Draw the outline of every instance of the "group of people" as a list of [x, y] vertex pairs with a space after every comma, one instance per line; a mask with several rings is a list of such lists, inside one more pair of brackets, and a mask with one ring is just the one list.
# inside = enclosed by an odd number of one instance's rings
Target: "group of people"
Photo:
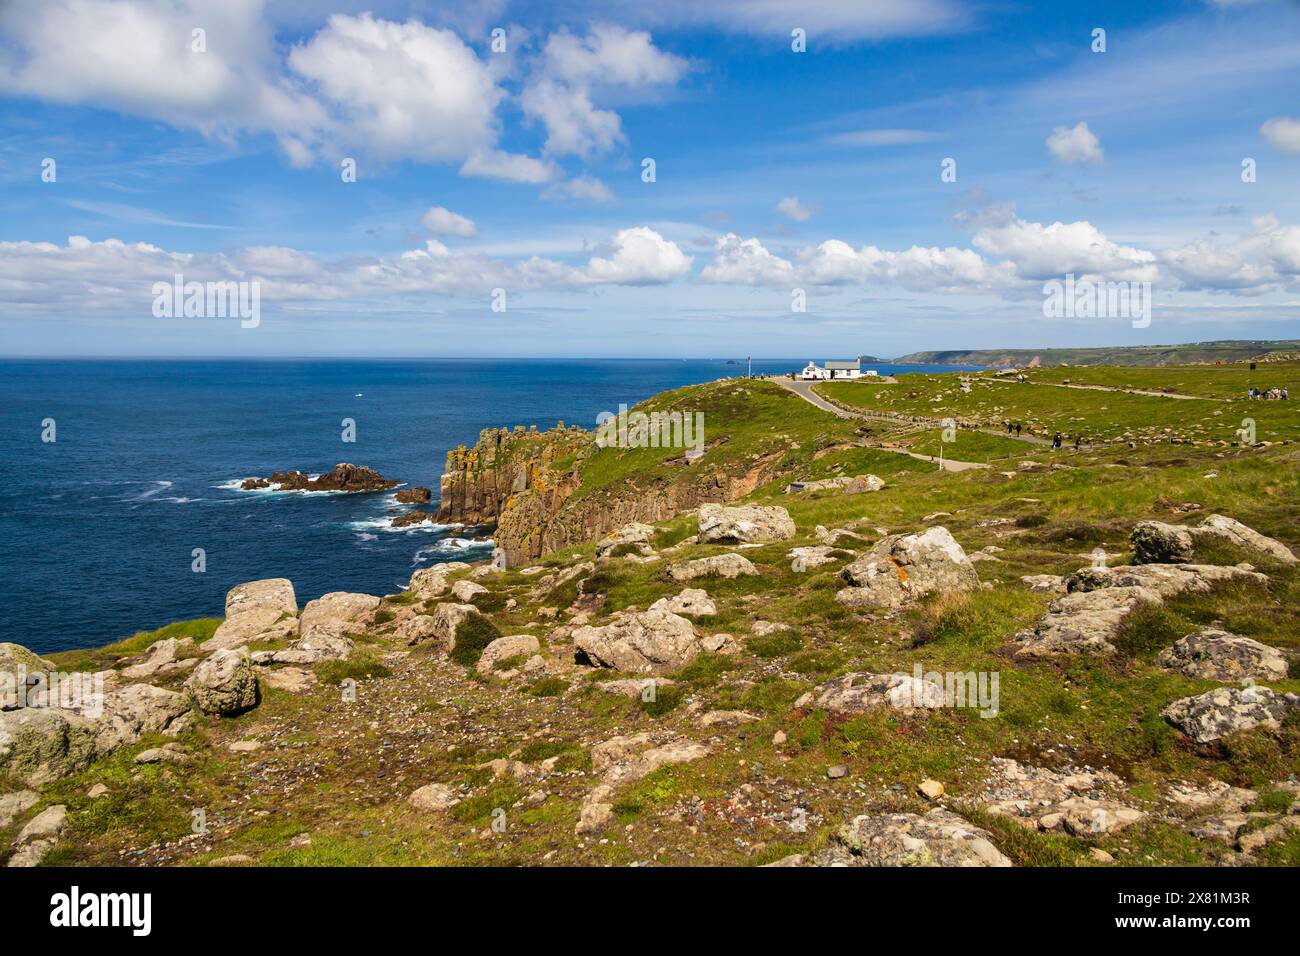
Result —
[[1021, 432], [1021, 423], [1019, 422], [1004, 421], [1004, 425], [1006, 429], [1006, 433], [1009, 435], [1013, 434], [1013, 428], [1015, 436], [1019, 437]]
[[1248, 398], [1252, 400], [1258, 399], [1263, 400], [1288, 400], [1289, 396], [1288, 389], [1284, 387], [1279, 388], [1275, 387], [1270, 389], [1264, 390], [1253, 388], [1248, 389]]
[[[1007, 436], [1021, 437], [1022, 425], [1019, 421], [1008, 421], [1003, 422]], [[1054, 435], [1052, 441], [1052, 446], [1053, 450], [1057, 450], [1061, 448], [1065, 440], [1061, 432], [1057, 431]], [[1073, 446], [1075, 450], [1079, 449], [1081, 445], [1082, 437], [1079, 433], [1073, 436]]]

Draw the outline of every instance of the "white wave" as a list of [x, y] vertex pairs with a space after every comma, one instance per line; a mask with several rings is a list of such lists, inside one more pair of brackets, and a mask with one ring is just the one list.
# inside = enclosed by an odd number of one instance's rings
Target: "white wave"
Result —
[[[278, 495], [329, 496], [349, 494], [350, 492], [339, 490], [315, 490], [285, 489], [278, 485], [258, 488], [242, 488], [243, 482], [254, 479], [246, 478], [237, 478], [217, 483], [213, 487], [223, 490], [240, 492], [246, 494], [267, 496]], [[320, 475], [313, 475], [309, 478], [314, 479]]]

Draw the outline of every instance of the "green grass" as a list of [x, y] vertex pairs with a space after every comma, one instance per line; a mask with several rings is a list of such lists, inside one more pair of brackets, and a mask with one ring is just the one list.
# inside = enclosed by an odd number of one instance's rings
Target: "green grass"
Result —
[[502, 636], [501, 632], [489, 618], [479, 615], [471, 615], [460, 622], [456, 628], [453, 648], [449, 656], [453, 661], [467, 667], [476, 665], [484, 650], [490, 643]]

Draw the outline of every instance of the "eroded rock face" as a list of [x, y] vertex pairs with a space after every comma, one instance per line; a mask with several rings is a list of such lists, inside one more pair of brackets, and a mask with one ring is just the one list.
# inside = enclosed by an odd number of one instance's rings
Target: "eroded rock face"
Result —
[[246, 650], [223, 649], [218, 651], [197, 666], [185, 685], [192, 695], [197, 707], [205, 714], [224, 716], [238, 713], [256, 706], [258, 699], [258, 684], [250, 657]]
[[241, 486], [245, 490], [272, 488], [283, 491], [311, 491], [366, 492], [386, 490], [397, 486], [400, 482], [388, 479], [373, 469], [348, 463], [338, 463], [333, 469], [314, 478], [299, 471], [279, 471], [272, 474], [270, 478], [255, 478], [244, 481]]
[[577, 629], [573, 635], [575, 653], [580, 661], [630, 672], [665, 673], [678, 669], [691, 661], [701, 650], [700, 642], [690, 621], [683, 617], [661, 610], [649, 610], [641, 613], [619, 615], [610, 623], [601, 627], [584, 626]]
[[812, 705], [833, 712], [845, 714], [858, 714], [884, 706], [907, 710], [942, 707], [950, 703], [945, 688], [936, 683], [905, 674], [883, 674], [851, 673], [828, 681], [796, 702], [796, 706]]
[[515, 657], [531, 655], [540, 652], [540, 643], [535, 636], [524, 634], [501, 637], [488, 644], [476, 665], [477, 672], [481, 674], [491, 673], [499, 662]]
[[700, 506], [698, 524], [698, 540], [702, 543], [755, 543], [790, 539], [795, 536], [796, 528], [786, 509], [778, 506], [763, 506], [751, 505], [732, 507], [710, 504]]
[[1280, 694], [1264, 687], [1231, 688], [1223, 687], [1195, 696], [1180, 699], [1167, 706], [1161, 713], [1172, 724], [1197, 742], [1210, 742], [1232, 733], [1260, 726], [1276, 730], [1288, 712], [1300, 706], [1300, 696], [1293, 694]]
[[979, 590], [980, 584], [975, 568], [960, 545], [944, 527], [937, 526], [918, 534], [886, 536], [867, 553], [842, 569], [841, 577], [850, 586], [837, 593], [836, 600], [849, 606], [896, 608], [929, 593]]
[[690, 560], [669, 565], [664, 572], [669, 579], [680, 582], [712, 577], [731, 579], [743, 576], [757, 576], [760, 572], [750, 561], [741, 555], [733, 553], [729, 553]]
[[650, 606], [650, 611], [662, 611], [672, 614], [694, 617], [711, 616], [717, 613], [716, 606], [705, 590], [695, 588], [686, 588], [677, 595], [661, 598]]
[[239, 585], [228, 592], [225, 605], [225, 619], [210, 639], [200, 646], [207, 653], [219, 649], [240, 647], [256, 641], [290, 639], [298, 633], [297, 606], [292, 582], [282, 577], [254, 581]]
[[1179, 672], [1193, 678], [1229, 682], [1240, 682], [1244, 680], [1274, 681], [1286, 679], [1288, 671], [1288, 662], [1284, 655], [1276, 649], [1255, 640], [1235, 635], [1221, 629], [1211, 628], [1187, 635], [1159, 655], [1158, 664], [1165, 669]]
[[1013, 863], [993, 845], [990, 834], [948, 810], [936, 808], [923, 815], [905, 813], [858, 816], [835, 832], [830, 846], [814, 858], [817, 866], [908, 866], [1009, 867]]
[[595, 551], [597, 558], [609, 557], [615, 550], [633, 549], [640, 553], [648, 548], [656, 533], [656, 529], [650, 525], [638, 522], [633, 522], [611, 533], [597, 543]]

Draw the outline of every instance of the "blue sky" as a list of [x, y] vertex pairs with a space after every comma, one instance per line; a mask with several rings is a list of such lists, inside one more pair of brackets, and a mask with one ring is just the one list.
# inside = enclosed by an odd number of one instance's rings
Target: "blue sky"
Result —
[[[895, 356], [915, 349], [1157, 343], [1213, 339], [1300, 337], [1300, 7], [1289, 0], [1120, 3], [807, 2], [367, 3], [16, 0], [0, 10], [0, 354], [121, 355]], [[1152, 320], [1044, 318], [1043, 283], [1070, 274], [1100, 282], [1152, 283]], [[226, 317], [156, 318], [152, 286], [181, 273], [187, 281], [257, 283], [261, 314], [255, 328]], [[357, 182], [342, 182], [340, 163], [356, 160]], [[806, 52], [791, 50], [793, 29], [806, 31]], [[940, 180], [943, 160], [955, 159], [956, 181]], [[644, 158], [655, 160], [655, 182], [641, 181]], [[1106, 52], [1093, 52], [1095, 28], [1105, 29]], [[492, 30], [504, 30], [505, 51], [491, 50]], [[504, 290], [505, 311], [492, 311], [493, 290]], [[44, 160], [55, 160], [55, 181], [42, 180]]]

